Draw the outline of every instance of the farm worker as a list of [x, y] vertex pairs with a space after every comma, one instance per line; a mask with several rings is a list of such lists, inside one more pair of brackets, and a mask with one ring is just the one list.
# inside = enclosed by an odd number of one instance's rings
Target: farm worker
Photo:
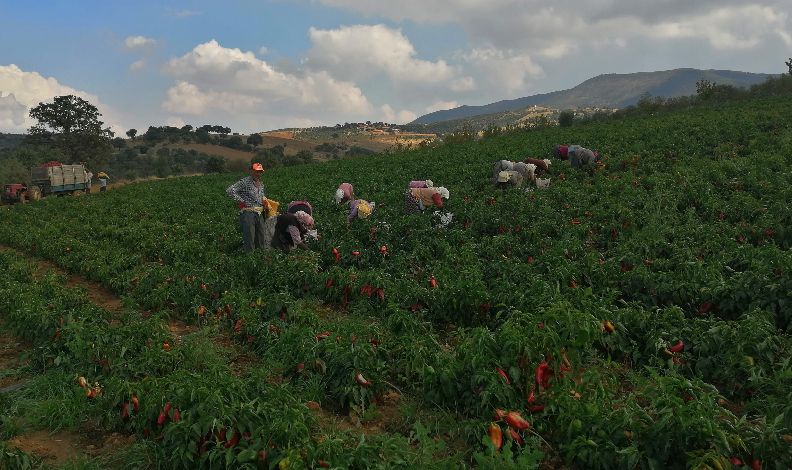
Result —
[[529, 175], [532, 180], [536, 166], [522, 162], [516, 163], [506, 160], [499, 160], [494, 163], [493, 168], [493, 187], [496, 189], [504, 189], [508, 187], [518, 187], [522, 185], [525, 175]]
[[552, 152], [554, 157], [564, 160], [570, 160], [570, 165], [573, 167], [581, 167], [588, 164], [599, 162], [599, 154], [589, 149], [576, 145], [567, 146], [559, 145], [553, 148]]
[[368, 219], [371, 214], [376, 206], [376, 203], [373, 201], [370, 202], [359, 199], [354, 201], [350, 205], [350, 213], [347, 219], [347, 224], [348, 226], [355, 217], [360, 217], [364, 219]]
[[264, 210], [265, 188], [260, 179], [263, 173], [263, 166], [259, 163], [253, 163], [250, 167], [248, 176], [241, 179], [226, 189], [226, 195], [238, 203], [238, 214], [243, 240], [243, 250], [247, 253], [257, 248], [261, 248], [265, 246], [264, 229], [264, 220], [262, 214]]
[[411, 181], [408, 186], [410, 188], [429, 188], [433, 187], [433, 183], [432, 180], [427, 180], [423, 181]]
[[300, 211], [303, 211], [312, 216], [312, 207], [308, 202], [304, 201], [291, 201], [287, 207], [287, 213], [295, 214]]
[[90, 193], [91, 185], [93, 174], [87, 169], [85, 169], [85, 183], [89, 193]]
[[314, 229], [314, 220], [312, 216], [303, 211], [299, 211], [293, 214], [288, 213], [270, 217], [265, 222], [265, 230], [266, 248], [281, 249], [284, 253], [288, 253], [295, 247], [305, 250], [309, 250], [304, 238], [306, 234]]
[[348, 183], [342, 183], [338, 188], [334, 194], [333, 201], [338, 204], [345, 204], [354, 200], [354, 193], [353, 186]]
[[443, 187], [436, 188], [408, 188], [405, 192], [404, 196], [405, 204], [405, 214], [410, 215], [419, 214], [428, 207], [433, 205], [443, 209], [443, 199], [449, 200], [449, 191]]
[[538, 170], [542, 173], [549, 173], [549, 167], [552, 162], [548, 159], [544, 159], [542, 160], [528, 157], [530, 158], [524, 158], [523, 163], [528, 164], [532, 164], [536, 166], [536, 170]]
[[494, 189], [506, 189], [512, 187], [520, 187], [524, 180], [523, 174], [518, 171], [510, 170], [512, 171], [503, 171], [499, 172], [495, 180], [494, 185]]
[[108, 178], [109, 180], [109, 176], [105, 173], [103, 172], [99, 172], [98, 176], [100, 184], [100, 192], [102, 192], [106, 191], [107, 181]]

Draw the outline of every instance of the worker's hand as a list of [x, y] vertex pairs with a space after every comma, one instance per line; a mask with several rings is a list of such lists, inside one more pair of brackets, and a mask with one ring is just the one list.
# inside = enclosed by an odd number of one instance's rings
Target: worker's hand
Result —
[[238, 207], [240, 210], [246, 208], [247, 206], [246, 202], [240, 202], [238, 205]]

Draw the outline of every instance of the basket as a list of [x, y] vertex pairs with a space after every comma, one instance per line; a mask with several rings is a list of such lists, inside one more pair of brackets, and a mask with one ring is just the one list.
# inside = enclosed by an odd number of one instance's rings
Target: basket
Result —
[[549, 188], [550, 180], [549, 178], [537, 178], [535, 182], [536, 182], [537, 189], [538, 188], [544, 189], [548, 189]]

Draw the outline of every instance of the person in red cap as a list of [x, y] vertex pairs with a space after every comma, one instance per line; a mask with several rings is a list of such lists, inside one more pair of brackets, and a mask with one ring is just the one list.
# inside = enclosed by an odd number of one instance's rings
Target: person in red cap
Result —
[[226, 195], [238, 203], [238, 213], [243, 240], [243, 248], [246, 253], [265, 246], [264, 218], [262, 214], [265, 210], [265, 188], [260, 179], [263, 173], [263, 166], [259, 163], [252, 163], [249, 171], [249, 175], [241, 179], [226, 189]]
[[599, 154], [589, 149], [576, 145], [567, 146], [559, 145], [552, 148], [552, 153], [555, 158], [566, 160], [570, 160], [570, 165], [573, 167], [582, 167], [585, 165], [599, 162], [600, 158]]

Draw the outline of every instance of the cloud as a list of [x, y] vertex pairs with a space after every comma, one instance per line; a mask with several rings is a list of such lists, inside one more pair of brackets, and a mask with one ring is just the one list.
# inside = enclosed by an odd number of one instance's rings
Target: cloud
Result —
[[177, 10], [170, 7], [166, 7], [166, 16], [178, 18], [182, 18], [191, 16], [202, 15], [202, 12], [196, 11], [186, 10], [188, 9], [181, 10]]
[[166, 119], [166, 125], [174, 127], [181, 128], [185, 126], [185, 123], [181, 117], [173, 116], [171, 116]]
[[458, 56], [473, 67], [482, 75], [487, 77], [488, 82], [501, 89], [508, 94], [518, 91], [523, 91], [526, 87], [528, 78], [540, 78], [544, 76], [543, 68], [534, 63], [530, 56], [520, 54], [510, 50], [504, 51], [491, 46], [474, 49], [466, 53], [459, 52]]
[[129, 68], [130, 70], [134, 72], [142, 70], [146, 67], [146, 60], [142, 59], [132, 63]]
[[21, 133], [38, 122], [29, 117], [29, 110], [43, 102], [51, 101], [55, 96], [74, 95], [83, 99], [96, 106], [103, 115], [100, 119], [117, 132], [123, 129], [119, 124], [118, 113], [112, 108], [100, 102], [97, 96], [61, 84], [54, 78], [45, 78], [36, 72], [26, 72], [12, 64], [7, 66], [0, 65], [0, 132]]
[[414, 120], [418, 117], [415, 113], [407, 110], [403, 110], [397, 113], [390, 107], [392, 106], [386, 104], [380, 107], [380, 111], [382, 116], [381, 121], [386, 123], [397, 124], [404, 124], [410, 122]]
[[259, 49], [258, 53], [261, 55], [264, 55], [268, 53], [269, 51], [269, 49], [267, 47], [263, 46]]
[[433, 83], [444, 82], [453, 78], [456, 72], [455, 67], [449, 65], [443, 60], [433, 62], [416, 58], [417, 52], [407, 37], [399, 30], [390, 28], [382, 24], [345, 26], [332, 30], [321, 30], [311, 27], [308, 34], [313, 44], [304, 63], [309, 68], [330, 71], [333, 75], [344, 79], [355, 80], [367, 79], [379, 73], [385, 73], [392, 81], [408, 83]]
[[443, 102], [445, 101], [436, 101], [430, 105], [425, 108], [425, 113], [427, 114], [438, 111], [452, 109], [459, 107], [459, 104], [455, 101]]
[[124, 48], [127, 52], [140, 53], [144, 53], [149, 52], [158, 47], [160, 43], [153, 39], [140, 36], [128, 36], [124, 42]]
[[222, 47], [216, 40], [211, 41], [197, 46], [182, 57], [174, 57], [162, 66], [162, 73], [176, 78], [176, 83], [168, 92], [162, 108], [170, 113], [206, 116], [215, 111], [222, 111], [229, 119], [242, 120], [260, 129], [267, 126], [282, 127], [284, 122], [325, 122], [330, 123], [364, 117], [373, 110], [373, 106], [354, 83], [337, 79], [325, 71], [298, 70], [291, 73], [281, 72], [266, 62], [257, 58], [253, 52], [243, 52], [239, 49]]
[[316, 0], [323, 4], [346, 9], [368, 17], [381, 17], [396, 21], [411, 21], [423, 24], [457, 24], [473, 39], [497, 48], [549, 59], [559, 59], [585, 48], [627, 43], [641, 38], [671, 40], [682, 38], [703, 40], [716, 50], [736, 50], [755, 49], [781, 40], [785, 45], [792, 45], [787, 23], [789, 0], [763, 0], [749, 4], [739, 0], [667, 0], [655, 2], [636, 2], [632, 0], [613, 0], [594, 2], [580, 2], [568, 0], [550, 3], [536, 0], [402, 0], [395, 9], [392, 2], [383, 0]]

